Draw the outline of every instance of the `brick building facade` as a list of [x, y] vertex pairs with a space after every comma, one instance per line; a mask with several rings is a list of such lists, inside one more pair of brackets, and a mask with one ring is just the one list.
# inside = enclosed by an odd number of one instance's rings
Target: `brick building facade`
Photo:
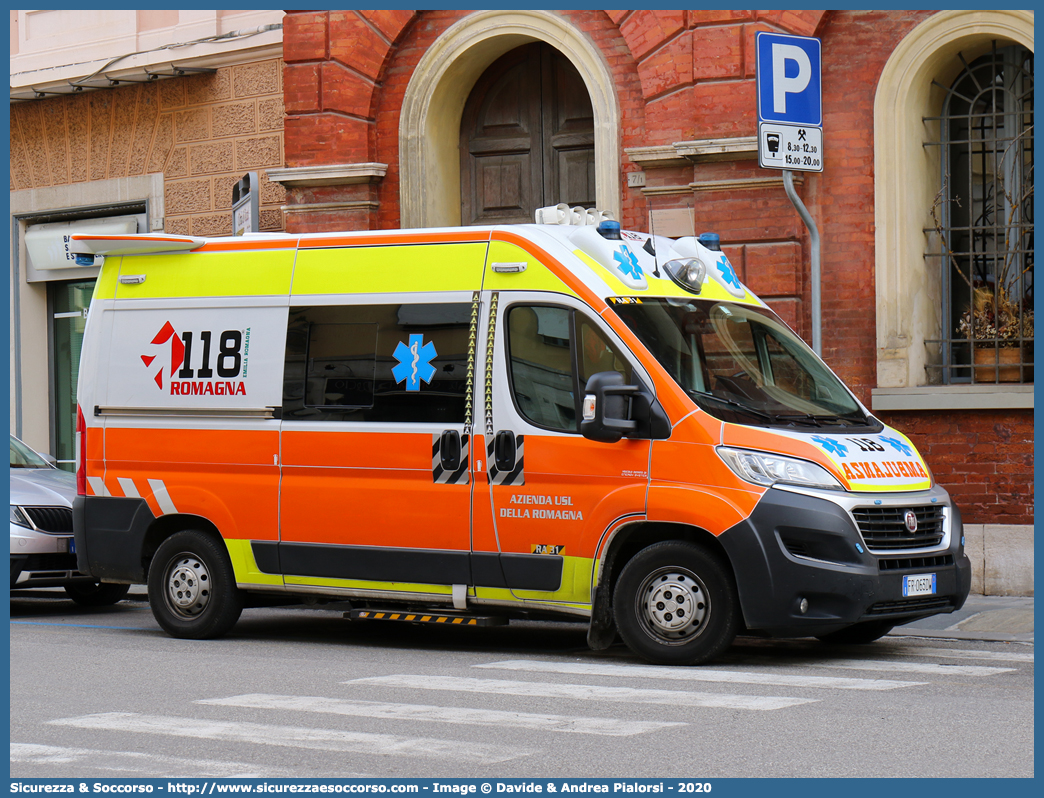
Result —
[[[757, 166], [754, 36], [759, 30], [815, 36], [822, 40], [825, 171], [799, 174], [795, 182], [822, 235], [823, 357], [882, 420], [908, 433], [963, 511], [978, 579], [988, 592], [1003, 592], [1011, 579], [1031, 591], [1033, 492], [1033, 372], [1025, 368], [1017, 385], [945, 377], [934, 340], [947, 337], [938, 306], [941, 267], [933, 259], [932, 205], [943, 181], [939, 150], [926, 143], [938, 134], [945, 92], [968, 62], [995, 48], [1022, 46], [1032, 59], [1032, 12], [832, 11], [491, 11], [288, 11], [284, 23], [285, 168], [269, 174], [287, 187], [287, 230], [296, 232], [460, 224], [461, 113], [472, 87], [499, 57], [528, 42], [545, 41], [576, 65], [592, 97], [596, 205], [616, 213], [625, 226], [674, 236], [714, 230], [745, 282], [809, 340], [811, 325], [808, 233], [784, 192], [780, 173]], [[645, 186], [629, 187], [627, 175], [642, 172]]]

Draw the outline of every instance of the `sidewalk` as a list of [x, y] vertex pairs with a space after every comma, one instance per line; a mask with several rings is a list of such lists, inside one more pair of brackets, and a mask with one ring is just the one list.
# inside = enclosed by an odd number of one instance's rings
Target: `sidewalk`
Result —
[[984, 641], [1034, 643], [1033, 597], [985, 596], [971, 593], [962, 609], [950, 614], [938, 615], [893, 629], [890, 636], [913, 636]]

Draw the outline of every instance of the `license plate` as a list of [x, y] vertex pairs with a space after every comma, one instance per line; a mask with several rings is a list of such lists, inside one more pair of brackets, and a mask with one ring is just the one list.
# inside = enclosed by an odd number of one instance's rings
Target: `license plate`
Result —
[[903, 597], [909, 597], [927, 595], [935, 595], [937, 590], [936, 578], [936, 574], [907, 575], [903, 577]]
[[[70, 537], [61, 539], [59, 540], [64, 542], [64, 547], [65, 545], [64, 551], [71, 553], [75, 553], [75, 538]], [[59, 546], [61, 549], [62, 544], [60, 541]]]

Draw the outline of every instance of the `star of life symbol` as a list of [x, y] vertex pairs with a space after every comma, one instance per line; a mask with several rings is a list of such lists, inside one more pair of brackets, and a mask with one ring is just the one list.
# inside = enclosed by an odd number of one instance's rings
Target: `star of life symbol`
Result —
[[633, 252], [626, 245], [621, 245], [618, 250], [614, 253], [614, 260], [619, 263], [619, 268], [620, 272], [637, 280], [643, 278], [643, 272]]
[[820, 436], [813, 436], [812, 440], [820, 445], [827, 451], [842, 457], [847, 457], [847, 447], [831, 439]]
[[721, 278], [724, 283], [735, 286], [736, 288], [740, 288], [740, 282], [731, 264], [725, 255], [721, 254], [715, 265], [721, 274]]
[[[150, 343], [154, 346], [161, 346], [170, 341], [170, 367], [169, 376], [173, 376], [175, 372], [184, 363], [185, 346], [170, 322], [168, 320]], [[162, 362], [153, 379], [160, 389], [163, 390], [163, 367]], [[147, 369], [157, 359], [157, 355], [141, 355], [141, 359]]]
[[910, 446], [898, 439], [889, 437], [881, 436], [880, 440], [892, 447], [892, 448], [906, 456], [911, 456], [913, 452], [912, 448]]
[[405, 387], [407, 391], [419, 391], [421, 381], [427, 384], [431, 381], [437, 369], [430, 363], [437, 355], [436, 348], [433, 342], [423, 343], [423, 334], [410, 334], [408, 344], [400, 341], [392, 355], [400, 362], [391, 370], [396, 383], [406, 381]]

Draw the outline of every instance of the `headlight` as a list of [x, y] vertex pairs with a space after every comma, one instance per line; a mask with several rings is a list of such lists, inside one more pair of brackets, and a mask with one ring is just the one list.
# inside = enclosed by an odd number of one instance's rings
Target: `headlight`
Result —
[[10, 519], [11, 523], [28, 528], [32, 528], [30, 523], [21, 508], [15, 505], [10, 505]]
[[771, 486], [777, 483], [798, 485], [838, 490], [843, 490], [841, 483], [823, 467], [809, 461], [778, 455], [754, 451], [717, 447], [716, 452], [737, 476], [746, 481], [763, 486]]

